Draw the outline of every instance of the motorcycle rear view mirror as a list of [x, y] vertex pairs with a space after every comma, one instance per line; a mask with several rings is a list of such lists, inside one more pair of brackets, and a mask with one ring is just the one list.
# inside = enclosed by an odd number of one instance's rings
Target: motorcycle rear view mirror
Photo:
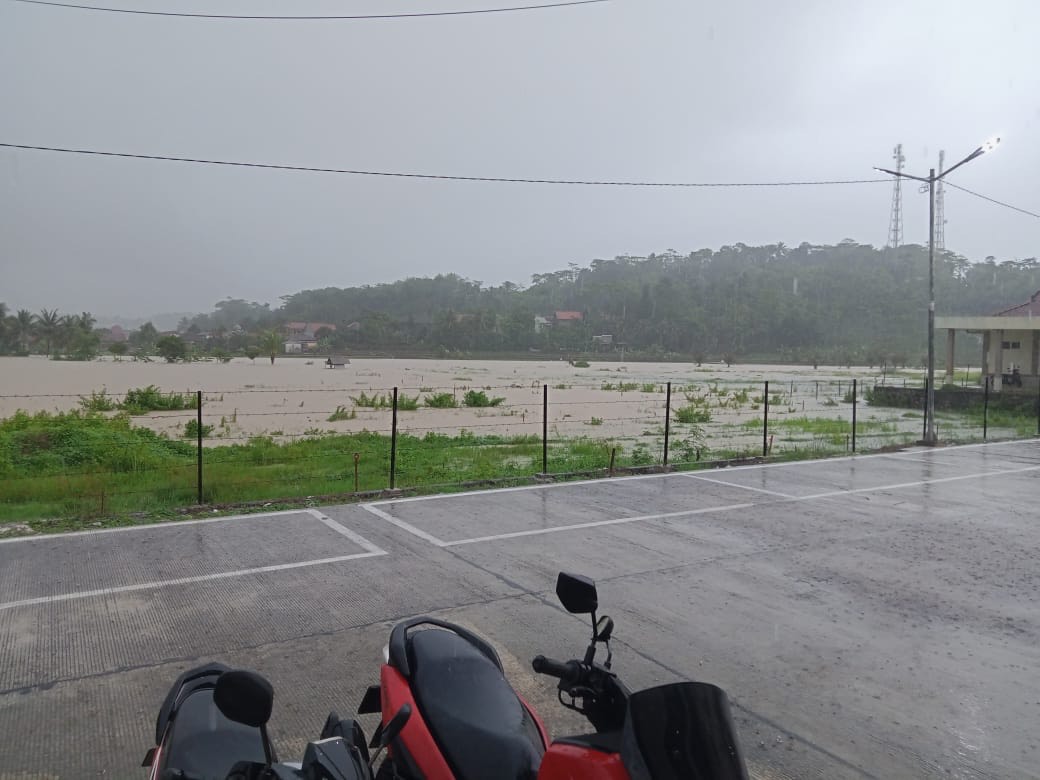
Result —
[[608, 616], [604, 615], [597, 622], [595, 626], [595, 637], [596, 641], [604, 642], [608, 642], [611, 638], [614, 627], [614, 621]]
[[560, 572], [558, 576], [556, 587], [556, 594], [567, 611], [574, 614], [594, 614], [598, 607], [598, 598], [596, 586], [593, 580], [585, 576]]
[[244, 670], [232, 670], [223, 673], [217, 680], [213, 694], [214, 702], [222, 714], [231, 721], [255, 728], [263, 728], [270, 719], [273, 707], [273, 688], [267, 680], [257, 673]]

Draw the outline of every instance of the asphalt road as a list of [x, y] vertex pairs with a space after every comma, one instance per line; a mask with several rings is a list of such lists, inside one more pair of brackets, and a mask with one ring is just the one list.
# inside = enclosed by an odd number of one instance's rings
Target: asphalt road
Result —
[[271, 678], [277, 693], [271, 732], [284, 758], [299, 752], [332, 707], [350, 713], [377, 675], [382, 646], [395, 620], [431, 613], [473, 627], [499, 646], [514, 684], [533, 702], [555, 734], [574, 732], [581, 724], [556, 704], [553, 686], [529, 672], [529, 659], [539, 652], [562, 658], [581, 654], [589, 629], [559, 608], [551, 591], [559, 569], [588, 573], [599, 582], [601, 608], [616, 619], [615, 668], [632, 688], [679, 679], [711, 680], [729, 691], [746, 756], [756, 777], [1040, 777], [1040, 441], [1031, 441], [484, 492], [0, 542], [0, 778], [144, 777], [139, 761], [150, 744], [156, 709], [177, 673], [205, 659], [254, 668]]

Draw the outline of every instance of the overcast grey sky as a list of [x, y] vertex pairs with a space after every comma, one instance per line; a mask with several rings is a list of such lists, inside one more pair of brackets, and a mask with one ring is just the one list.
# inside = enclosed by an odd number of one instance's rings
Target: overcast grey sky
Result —
[[[903, 142], [909, 171], [926, 173], [942, 147], [955, 161], [995, 133], [1004, 138], [1000, 151], [969, 164], [953, 181], [1032, 210], [1040, 210], [1040, 46], [1040, 3], [1033, 1], [814, 0], [628, 0], [551, 10], [411, 20], [296, 22], [199, 20], [120, 15], [0, 2], [0, 142], [300, 165], [485, 176], [700, 181], [872, 178], [871, 165], [890, 165], [893, 144]], [[165, 311], [204, 310], [226, 296], [268, 301], [305, 288], [358, 285], [450, 271], [486, 282], [529, 282], [531, 274], [621, 254], [784, 241], [885, 243], [891, 185], [751, 190], [628, 189], [409, 180], [241, 169], [0, 149], [0, 299], [11, 306], [139, 315]], [[975, 260], [1035, 256], [1040, 250], [1040, 222], [948, 189], [946, 246]], [[122, 7], [232, 13], [385, 13], [521, 4], [491, 0], [212, 0], [117, 0]], [[904, 186], [906, 242], [927, 241], [927, 199], [911, 184]]]

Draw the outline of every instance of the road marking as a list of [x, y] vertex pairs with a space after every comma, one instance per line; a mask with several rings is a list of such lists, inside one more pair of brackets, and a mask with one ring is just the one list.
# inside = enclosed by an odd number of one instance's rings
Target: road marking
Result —
[[166, 521], [157, 523], [133, 525], [109, 528], [47, 534], [41, 534], [0, 539], [0, 544], [29, 542], [43, 540], [104, 534], [128, 532], [206, 524], [245, 519], [258, 519], [308, 513], [306, 509], [284, 510], [272, 512], [231, 515], [209, 518]]
[[447, 543], [432, 535], [380, 509], [376, 505], [370, 504], [361, 504], [361, 508], [394, 525], [401, 529], [438, 547], [445, 547]]
[[545, 528], [511, 532], [446, 542], [442, 542], [441, 546], [448, 547], [471, 544], [481, 542], [537, 535], [605, 526], [666, 519], [684, 517], [715, 512], [724, 512], [748, 508], [755, 506], [752, 502], [714, 507], [704, 507], [697, 509], [658, 514], [627, 517]]
[[696, 473], [684, 473], [682, 476], [707, 482], [720, 485], [752, 491], [758, 492], [777, 497], [789, 499], [796, 497], [789, 494], [757, 487], [728, 482], [723, 480], [710, 478]]
[[794, 501], [803, 501], [872, 492], [894, 490], [972, 479], [991, 477], [999, 477], [1037, 471], [1040, 471], [1040, 466], [1030, 466], [1002, 471], [992, 471], [923, 480], [872, 487], [859, 488], [836, 491], [831, 491], [804, 496], [794, 497]]
[[[380, 516], [407, 531], [434, 543], [439, 547], [449, 547], [591, 528], [603, 526], [679, 518], [714, 513], [761, 507], [762, 504], [743, 503], [704, 508], [618, 518], [545, 528], [532, 529], [447, 541], [440, 540], [408, 523], [379, 510], [370, 509]], [[963, 480], [1003, 476], [1040, 471], [1040, 466], [1030, 466], [998, 472], [982, 472], [963, 475], [868, 487], [831, 491], [803, 496], [782, 496], [777, 503], [793, 503], [873, 492], [881, 492]]]
[[167, 587], [211, 581], [322, 565], [385, 555], [384, 551], [376, 552], [368, 552], [291, 563], [277, 564], [238, 570], [164, 580], [39, 597], [0, 603], [0, 611], [21, 607], [54, 603], [85, 598], [137, 591], [162, 589]]
[[317, 510], [311, 509], [307, 509], [307, 513], [311, 515], [328, 527], [349, 539], [367, 551], [375, 555], [379, 555], [386, 554], [386, 551], [380, 548], [358, 534]]

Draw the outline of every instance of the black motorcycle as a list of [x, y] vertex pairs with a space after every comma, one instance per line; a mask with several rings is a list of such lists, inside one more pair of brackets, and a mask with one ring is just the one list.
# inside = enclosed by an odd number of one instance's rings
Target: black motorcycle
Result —
[[219, 663], [210, 663], [185, 672], [174, 683], [161, 706], [156, 723], [156, 744], [147, 753], [141, 766], [150, 767], [149, 780], [373, 780], [371, 767], [381, 751], [402, 729], [411, 713], [410, 709], [402, 708], [381, 735], [376, 753], [370, 759], [364, 733], [356, 721], [329, 714], [319, 740], [308, 743], [301, 763], [279, 763], [266, 729], [273, 707], [273, 688], [267, 680], [255, 672], [231, 669]]

